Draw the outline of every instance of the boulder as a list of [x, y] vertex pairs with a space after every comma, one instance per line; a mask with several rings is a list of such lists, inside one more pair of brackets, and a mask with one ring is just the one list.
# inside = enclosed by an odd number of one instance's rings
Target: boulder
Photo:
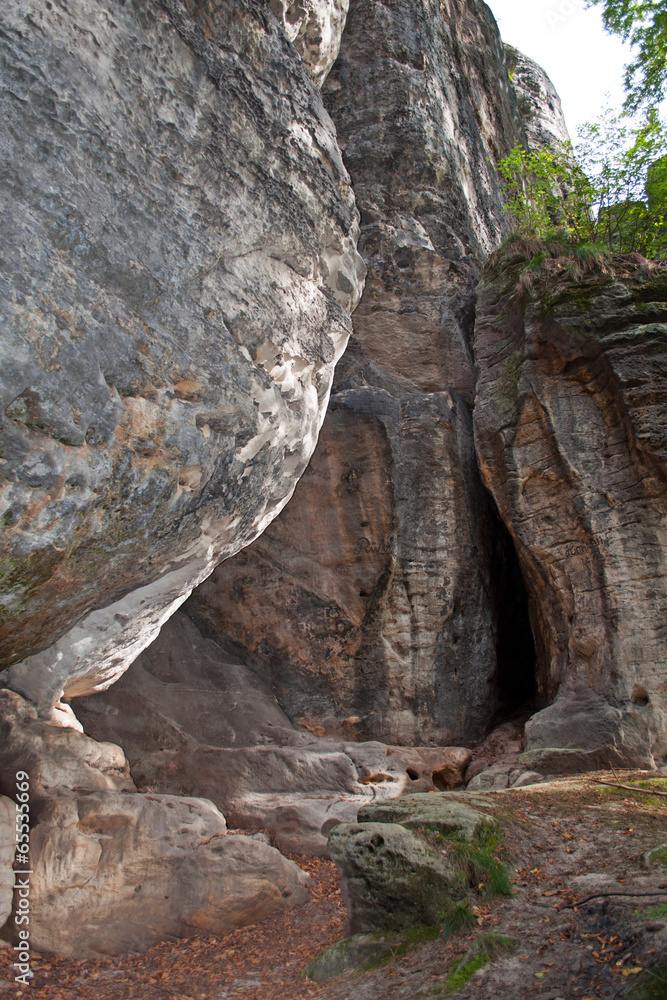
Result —
[[[75, 0], [64, 8], [31, 0], [8, 0], [0, 14], [3, 79], [0, 109], [4, 166], [0, 183], [1, 312], [0, 423], [2, 438], [0, 601], [3, 622], [0, 662], [10, 666], [9, 683], [48, 716], [60, 698], [92, 693], [111, 684], [155, 636], [161, 625], [217, 563], [253, 540], [287, 502], [313, 451], [327, 403], [335, 362], [345, 348], [363, 281], [363, 264], [355, 249], [359, 219], [332, 125], [305, 65], [275, 18], [259, 0], [131, 0], [121, 3]], [[344, 4], [322, 2], [316, 6], [341, 21]]]
[[518, 282], [530, 263], [530, 254], [519, 247], [491, 259], [479, 288], [475, 343], [478, 383], [474, 430], [483, 476], [514, 539], [529, 594], [532, 629], [536, 638], [538, 700], [544, 710], [527, 724], [525, 767], [547, 772], [613, 765], [650, 768], [667, 760], [667, 574], [665, 570], [667, 495], [667, 272], [636, 256], [619, 259], [608, 268], [590, 270], [575, 281], [563, 270], [518, 289]]
[[[166, 938], [190, 936], [198, 932], [217, 934], [262, 919], [305, 900], [305, 874], [260, 839], [227, 835], [226, 819], [209, 799], [136, 792], [122, 749], [110, 743], [98, 743], [76, 730], [50, 724], [39, 718], [35, 707], [13, 692], [3, 690], [0, 694], [0, 790], [5, 795], [14, 795], [16, 770], [27, 771], [30, 783], [31, 945], [63, 955], [85, 957], [142, 950]], [[13, 850], [14, 805], [10, 802], [12, 845]], [[7, 933], [15, 936], [16, 928], [9, 923]]]
[[114, 792], [94, 792], [82, 797], [64, 794], [51, 798], [40, 812], [39, 821], [31, 836], [31, 942], [34, 947], [77, 958], [142, 951], [165, 938], [188, 937], [198, 933], [220, 935], [236, 927], [254, 923], [307, 900], [306, 874], [271, 847], [250, 838], [226, 834], [225, 820], [212, 803], [199, 799]]
[[316, 83], [321, 87], [338, 54], [343, 30], [349, 6], [349, 0], [269, 0], [271, 8], [282, 23], [288, 37], [307, 64]]
[[412, 794], [389, 802], [368, 804], [359, 811], [359, 823], [377, 823], [398, 824], [408, 829], [427, 829], [445, 836], [453, 835], [472, 842], [490, 821], [486, 815], [463, 802], [444, 794]]
[[342, 891], [346, 902], [348, 917], [345, 934], [356, 934], [382, 930], [395, 931], [417, 926], [432, 926], [437, 922], [455, 890], [461, 888], [461, 876], [441, 852], [402, 826], [389, 823], [364, 823], [336, 826], [329, 838], [329, 852], [342, 874]]
[[463, 783], [463, 776], [472, 759], [472, 751], [466, 748], [450, 747], [442, 750], [432, 772], [432, 779], [436, 789], [440, 791], [453, 790], [459, 788]]
[[318, 983], [373, 967], [387, 959], [394, 957], [404, 941], [400, 934], [375, 933], [373, 934], [357, 934], [336, 942], [327, 948], [308, 964], [304, 970], [304, 975], [312, 981]]
[[496, 24], [485, 4], [474, 0], [352, 0], [338, 58], [323, 87], [364, 221], [359, 246], [369, 271], [365, 291], [354, 317], [354, 337], [338, 368], [334, 391], [317, 450], [288, 507], [255, 544], [221, 566], [189, 600], [184, 610], [234, 655], [263, 673], [288, 716], [324, 735], [409, 745], [448, 745], [480, 739], [498, 705], [497, 677], [498, 605], [507, 582], [492, 580], [494, 515], [476, 469], [471, 416], [475, 378], [471, 347], [474, 310], [473, 292], [485, 257], [504, 235], [502, 190], [493, 163], [525, 137]]
[[15, 802], [4, 796], [0, 796], [0, 930], [12, 912], [15, 877], [14, 872], [14, 860], [17, 836], [16, 827], [16, 807]]

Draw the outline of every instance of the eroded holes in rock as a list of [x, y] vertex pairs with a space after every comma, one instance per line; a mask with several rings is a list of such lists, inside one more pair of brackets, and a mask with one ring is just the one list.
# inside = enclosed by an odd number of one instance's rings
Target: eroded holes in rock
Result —
[[494, 502], [490, 499], [491, 514], [492, 546], [491, 570], [497, 610], [497, 635], [496, 644], [497, 666], [497, 722], [513, 716], [521, 710], [529, 714], [535, 707], [537, 691], [536, 674], [536, 650], [530, 621], [528, 595], [511, 535], [501, 519]]
[[407, 776], [412, 780], [419, 780], [419, 774], [413, 768], [409, 767], [406, 770]]

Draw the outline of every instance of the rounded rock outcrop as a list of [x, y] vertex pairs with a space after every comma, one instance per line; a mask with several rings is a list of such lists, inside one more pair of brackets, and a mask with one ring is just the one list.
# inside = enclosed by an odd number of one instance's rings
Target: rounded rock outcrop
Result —
[[93, 692], [111, 684], [156, 634], [161, 625], [216, 564], [255, 538], [286, 503], [315, 446], [335, 366], [350, 333], [349, 315], [361, 293], [364, 268], [356, 251], [357, 211], [329, 118], [304, 64], [265, 5], [249, 0], [195, 4], [187, 0], [73, 1], [66, 10], [28, 0], [11, 0], [2, 10], [0, 229], [0, 317], [4, 330], [0, 384], [0, 623], [0, 662], [11, 666], [9, 683], [48, 713], [59, 698]]

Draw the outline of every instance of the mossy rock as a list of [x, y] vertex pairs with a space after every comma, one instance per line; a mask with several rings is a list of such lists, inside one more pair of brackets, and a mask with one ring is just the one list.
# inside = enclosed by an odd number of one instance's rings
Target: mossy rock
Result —
[[343, 889], [348, 909], [348, 931], [354, 934], [381, 931], [400, 931], [417, 926], [431, 926], [436, 924], [452, 898], [465, 894], [465, 878], [443, 853], [403, 826], [389, 823], [340, 824], [331, 831], [328, 850], [343, 876]]
[[489, 817], [465, 804], [449, 797], [448, 793], [436, 794], [425, 793], [405, 796], [382, 803], [374, 803], [363, 806], [359, 812], [358, 817], [360, 823], [396, 823], [408, 829], [419, 829], [428, 830], [448, 836], [455, 835], [470, 842], [477, 837], [485, 826], [492, 822]]
[[402, 933], [386, 933], [358, 934], [335, 943], [321, 953], [306, 966], [303, 975], [317, 983], [325, 982], [336, 977], [374, 968], [390, 959], [404, 954], [411, 949], [427, 941], [435, 939], [440, 933], [440, 927], [436, 925], [432, 927], [416, 927]]

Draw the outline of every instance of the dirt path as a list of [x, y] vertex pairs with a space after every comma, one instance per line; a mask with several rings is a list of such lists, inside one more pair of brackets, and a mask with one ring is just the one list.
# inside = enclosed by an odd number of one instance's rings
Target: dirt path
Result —
[[[649, 973], [634, 971], [667, 962], [667, 868], [659, 860], [647, 869], [641, 866], [644, 852], [667, 840], [667, 800], [584, 783], [560, 783], [484, 795], [506, 831], [503, 858], [514, 883], [515, 896], [488, 904], [481, 897], [476, 908], [478, 922], [474, 932], [453, 938], [445, 945], [440, 938], [376, 970], [318, 986], [300, 977], [304, 965], [327, 945], [343, 936], [344, 910], [335, 867], [327, 860], [295, 858], [313, 876], [312, 901], [288, 915], [232, 934], [223, 940], [204, 938], [162, 944], [139, 956], [96, 962], [74, 962], [41, 956], [33, 963], [34, 979], [30, 987], [15, 987], [9, 949], [0, 950], [0, 998], [47, 1000], [332, 1000], [425, 1000], [443, 996], [452, 967], [479, 934], [490, 931], [510, 937], [516, 946], [474, 974], [456, 995], [462, 1000], [522, 1000], [535, 997], [544, 1000], [605, 1000], [625, 995]], [[574, 908], [571, 904], [598, 893], [651, 893], [655, 896], [604, 896]]]

